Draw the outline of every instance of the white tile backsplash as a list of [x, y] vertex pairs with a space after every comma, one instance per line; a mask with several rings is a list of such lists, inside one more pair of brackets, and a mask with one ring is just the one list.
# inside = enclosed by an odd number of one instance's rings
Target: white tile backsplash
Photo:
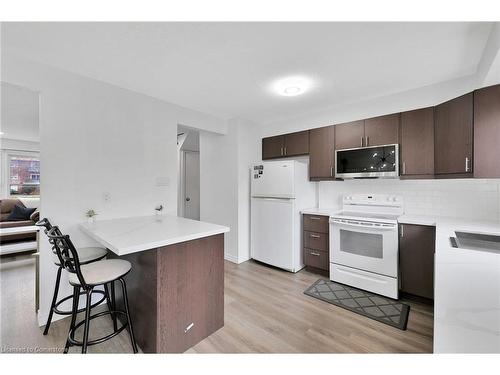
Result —
[[355, 180], [319, 182], [319, 208], [340, 208], [343, 194], [360, 193], [398, 194], [403, 196], [405, 209], [405, 213], [419, 215], [434, 215], [476, 219], [481, 220], [500, 220], [500, 179], [456, 179], [444, 180], [440, 179], [430, 180], [404, 180], [382, 179], [372, 179], [368, 180]]

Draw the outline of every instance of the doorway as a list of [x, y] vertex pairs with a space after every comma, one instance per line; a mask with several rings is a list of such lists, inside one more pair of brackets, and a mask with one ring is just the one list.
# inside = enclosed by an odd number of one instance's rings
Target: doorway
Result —
[[199, 132], [195, 129], [180, 125], [178, 127], [177, 143], [179, 158], [179, 180], [178, 194], [179, 198], [178, 205], [178, 216], [196, 220], [200, 220], [200, 163], [199, 140]]
[[[41, 170], [40, 163], [39, 115], [40, 93], [27, 88], [2, 81], [0, 85], [1, 96], [0, 161], [0, 201], [2, 208], [2, 214], [0, 220], [0, 302], [2, 317], [11, 315], [14, 320], [17, 314], [36, 312], [39, 306], [39, 242], [38, 227], [34, 225], [39, 219]], [[2, 318], [1, 335], [13, 329]]]

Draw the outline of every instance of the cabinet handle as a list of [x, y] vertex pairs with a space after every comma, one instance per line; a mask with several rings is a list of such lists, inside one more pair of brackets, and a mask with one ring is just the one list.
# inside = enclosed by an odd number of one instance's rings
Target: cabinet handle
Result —
[[403, 160], [403, 175], [407, 174], [406, 173], [406, 164]]
[[191, 323], [185, 328], [184, 332], [187, 333], [189, 330], [193, 328], [194, 324], [193, 322]]
[[281, 147], [280, 151], [280, 155], [283, 156], [283, 147]]
[[363, 143], [364, 137], [361, 137], [361, 147], [363, 147]]
[[310, 252], [310, 255], [315, 256], [320, 256], [320, 254], [315, 252]]
[[321, 218], [319, 217], [315, 217], [311, 216], [310, 219], [311, 220], [321, 220]]
[[400, 228], [401, 228], [400, 237], [404, 237], [404, 225], [402, 224], [401, 223]]
[[331, 177], [335, 176], [334, 175], [334, 169], [335, 168], [331, 167]]
[[320, 235], [310, 234], [310, 237], [313, 238], [320, 238]]
[[286, 157], [287, 153], [287, 149], [285, 146], [284, 150], [284, 154]]
[[367, 135], [366, 140], [366, 145], [368, 148], [369, 144], [369, 138]]
[[467, 156], [465, 159], [465, 172], [469, 172], [469, 159]]

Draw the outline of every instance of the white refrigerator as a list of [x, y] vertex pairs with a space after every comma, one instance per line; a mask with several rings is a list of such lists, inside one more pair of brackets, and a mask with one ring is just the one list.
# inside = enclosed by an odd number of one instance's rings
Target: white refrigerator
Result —
[[316, 206], [316, 184], [309, 181], [308, 172], [308, 164], [303, 162], [287, 160], [288, 161], [271, 161], [254, 164], [251, 168], [251, 258], [292, 272], [296, 272], [304, 268], [302, 251], [301, 210]]

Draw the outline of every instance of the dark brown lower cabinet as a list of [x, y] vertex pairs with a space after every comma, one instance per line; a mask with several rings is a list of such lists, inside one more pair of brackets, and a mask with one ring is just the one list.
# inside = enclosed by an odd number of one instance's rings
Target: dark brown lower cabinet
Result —
[[435, 227], [431, 226], [400, 224], [399, 256], [400, 276], [400, 290], [406, 293], [429, 299], [434, 299], [434, 264], [435, 242]]
[[[130, 309], [137, 343], [145, 353], [182, 353], [213, 333], [224, 325], [224, 234], [211, 236], [118, 257], [132, 263], [132, 270], [126, 278]], [[118, 286], [117, 291], [117, 303], [122, 309], [123, 297]], [[117, 258], [117, 256], [110, 252], [110, 258]]]
[[329, 216], [315, 215], [303, 214], [303, 251], [304, 263], [308, 270], [323, 274], [327, 274], [329, 270]]

